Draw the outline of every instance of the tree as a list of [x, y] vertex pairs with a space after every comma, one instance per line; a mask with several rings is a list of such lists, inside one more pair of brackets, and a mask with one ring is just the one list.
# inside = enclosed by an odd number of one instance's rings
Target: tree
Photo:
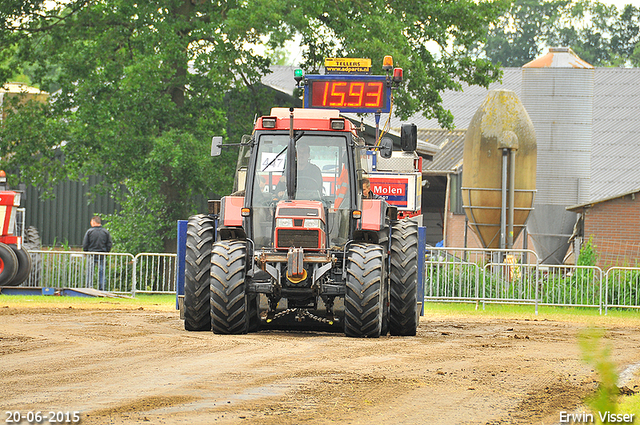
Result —
[[[229, 90], [236, 90], [251, 99], [247, 103], [257, 114], [262, 107], [259, 79], [268, 72], [269, 60], [250, 46], [263, 45], [270, 51], [277, 51], [298, 32], [306, 46], [305, 67], [316, 70], [325, 56], [370, 57], [379, 73], [383, 55], [390, 53], [405, 70], [406, 85], [396, 93], [396, 112], [404, 116], [420, 111], [450, 127], [453, 118], [441, 106], [439, 93], [446, 89], [460, 89], [462, 82], [486, 86], [500, 76], [495, 66], [470, 54], [469, 47], [481, 40], [489, 25], [506, 7], [505, 1], [388, 1], [378, 0], [343, 2], [321, 0], [312, 2], [260, 0], [210, 2], [206, 0], [153, 0], [141, 2], [132, 0], [11, 0], [0, 4], [0, 82], [21, 71], [28, 72], [33, 84], [52, 92], [49, 103], [17, 108], [5, 121], [0, 131], [0, 155], [7, 170], [19, 166], [22, 180], [38, 184], [51, 184], [64, 177], [80, 178], [92, 174], [105, 175], [105, 189], [117, 194], [123, 184], [127, 189], [121, 202], [125, 208], [113, 224], [126, 236], [136, 228], [158, 228], [154, 234], [141, 236], [155, 247], [163, 240], [165, 249], [170, 249], [176, 222], [194, 212], [193, 194], [229, 192], [236, 158], [231, 150], [214, 160], [208, 157], [211, 135], [226, 135], [227, 116], [236, 113], [225, 100]], [[246, 131], [250, 131], [253, 114], [246, 113]], [[139, 227], [141, 221], [155, 220], [153, 226]]]
[[507, 0], [489, 1], [443, 1], [439, 0], [421, 1], [404, 0], [398, 1], [369, 0], [358, 2], [342, 2], [324, 1], [306, 2], [307, 14], [312, 17], [301, 27], [297, 27], [307, 48], [304, 66], [307, 70], [318, 70], [325, 57], [366, 57], [374, 59], [374, 73], [381, 73], [382, 55], [393, 55], [396, 65], [405, 69], [405, 83], [395, 96], [395, 104], [399, 116], [404, 118], [421, 111], [426, 118], [437, 118], [443, 126], [452, 127], [452, 115], [441, 106], [440, 93], [446, 89], [461, 90], [461, 82], [485, 86], [501, 77], [499, 69], [488, 61], [473, 54], [472, 47], [484, 37], [490, 23], [496, 19], [505, 11], [509, 4]]
[[634, 63], [633, 58], [634, 49], [640, 41], [640, 9], [628, 4], [620, 11], [614, 6], [608, 6], [595, 1], [583, 1], [574, 5], [571, 10], [572, 14], [563, 27], [558, 30], [556, 36], [547, 38], [547, 45], [562, 45], [572, 47], [576, 54], [589, 63], [595, 66], [626, 66]]
[[640, 9], [630, 5], [619, 11], [613, 6], [608, 6], [593, 0], [555, 0], [540, 2], [536, 0], [516, 0], [508, 11], [489, 32], [486, 43], [479, 49], [495, 64], [506, 66], [522, 66], [540, 55], [547, 46], [570, 46], [579, 57], [593, 65], [602, 66], [625, 66], [628, 62], [633, 63], [633, 50], [640, 40]]
[[614, 19], [611, 28], [612, 37], [611, 38], [611, 48], [622, 60], [629, 59], [634, 66], [640, 66], [640, 62], [634, 59], [635, 52], [640, 45], [640, 8], [629, 4], [624, 7], [619, 16], [618, 19]]
[[570, 4], [570, 0], [557, 0], [541, 2], [537, 0], [516, 0], [507, 13], [502, 16], [497, 23], [490, 31], [486, 43], [483, 47], [484, 52], [494, 64], [500, 64], [506, 67], [519, 67], [539, 56], [543, 45], [555, 30], [555, 26], [561, 15], [566, 14], [567, 5]]

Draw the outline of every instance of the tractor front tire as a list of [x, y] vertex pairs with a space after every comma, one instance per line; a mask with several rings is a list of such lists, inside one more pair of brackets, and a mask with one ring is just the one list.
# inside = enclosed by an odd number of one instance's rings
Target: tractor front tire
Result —
[[246, 242], [237, 240], [225, 240], [214, 243], [211, 256], [211, 288], [210, 292], [211, 324], [214, 334], [244, 334], [252, 330], [251, 318], [257, 314], [257, 304], [255, 309], [248, 304], [251, 302], [256, 303], [256, 299], [248, 297], [245, 290], [245, 280], [246, 272], [245, 267], [247, 250]]
[[210, 217], [203, 215], [197, 215], [189, 218], [187, 226], [186, 254], [185, 273], [184, 321], [185, 329], [191, 331], [211, 331], [211, 324], [209, 300], [210, 284], [211, 250], [214, 237], [214, 220]]
[[0, 286], [8, 285], [12, 281], [16, 275], [18, 271], [18, 260], [16, 254], [10, 246], [0, 242]]
[[8, 285], [11, 286], [18, 286], [25, 282], [29, 276], [32, 270], [32, 260], [31, 256], [24, 246], [18, 249], [16, 245], [9, 245], [14, 252], [17, 258], [17, 273], [13, 278]]
[[383, 307], [382, 280], [384, 272], [383, 248], [378, 245], [363, 243], [351, 245], [348, 254], [345, 301], [344, 331], [348, 337], [365, 337], [378, 338], [381, 334], [383, 318]]
[[418, 284], [417, 280], [418, 270], [418, 230], [417, 223], [410, 219], [403, 219], [393, 225], [391, 234], [390, 273], [390, 294], [389, 329], [390, 335], [401, 336], [412, 336], [416, 335], [419, 317], [417, 306], [417, 292]]

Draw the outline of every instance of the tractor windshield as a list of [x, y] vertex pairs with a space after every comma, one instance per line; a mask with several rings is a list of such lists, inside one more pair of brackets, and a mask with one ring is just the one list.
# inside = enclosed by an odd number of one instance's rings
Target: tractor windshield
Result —
[[[351, 205], [349, 168], [347, 156], [347, 140], [345, 136], [336, 136], [324, 134], [304, 134], [296, 141], [297, 167], [297, 180], [294, 200], [314, 200], [322, 202], [327, 212], [327, 234], [332, 245], [343, 245], [347, 240], [349, 229], [348, 222]], [[257, 247], [267, 247], [272, 246], [274, 207], [279, 201], [287, 199], [285, 172], [289, 136], [285, 134], [261, 134], [258, 140], [256, 172], [254, 177], [252, 195], [254, 241]]]

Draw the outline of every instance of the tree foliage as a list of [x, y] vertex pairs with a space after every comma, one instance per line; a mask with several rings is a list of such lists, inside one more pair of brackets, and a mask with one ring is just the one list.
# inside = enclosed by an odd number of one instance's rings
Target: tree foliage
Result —
[[495, 64], [513, 67], [519, 67], [536, 58], [548, 47], [555, 46], [571, 47], [578, 56], [595, 66], [609, 66], [640, 65], [639, 57], [634, 56], [634, 51], [640, 42], [640, 9], [629, 4], [619, 11], [615, 6], [608, 6], [593, 0], [550, 0], [541, 2], [537, 0], [516, 0], [508, 11], [490, 31], [486, 43], [479, 49]]
[[[27, 74], [35, 85], [52, 93], [48, 103], [14, 108], [0, 128], [0, 152], [5, 169], [20, 169], [21, 179], [36, 184], [53, 184], [65, 177], [80, 179], [93, 173], [105, 176], [105, 188], [119, 194], [124, 184], [123, 212], [113, 221], [125, 236], [135, 228], [148, 234], [148, 241], [169, 240], [175, 236], [175, 222], [194, 212], [193, 195], [229, 192], [233, 178], [234, 152], [228, 151], [215, 160], [208, 157], [211, 136], [250, 130], [254, 113], [264, 113], [264, 94], [258, 83], [271, 63], [259, 47], [275, 52], [296, 34], [302, 34], [307, 72], [318, 69], [325, 57], [370, 57], [379, 73], [383, 55], [390, 54], [405, 71], [406, 85], [396, 93], [396, 110], [402, 117], [420, 111], [450, 127], [453, 117], [441, 106], [439, 93], [446, 89], [460, 89], [462, 82], [486, 86], [499, 77], [497, 66], [471, 55], [471, 47], [482, 41], [491, 23], [508, 7], [504, 0], [433, 0], [417, 2], [410, 0], [319, 1], [269, 0], [222, 1], [196, 0], [6, 0], [0, 6], [0, 83], [20, 73]], [[154, 226], [140, 226], [140, 221], [149, 222], [153, 216]], [[229, 91], [241, 93], [229, 102]]]

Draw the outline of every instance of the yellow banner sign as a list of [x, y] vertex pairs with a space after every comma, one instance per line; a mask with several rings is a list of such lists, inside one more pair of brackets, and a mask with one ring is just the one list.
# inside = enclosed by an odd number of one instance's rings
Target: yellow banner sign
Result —
[[368, 74], [371, 70], [371, 59], [357, 58], [325, 58], [325, 69], [328, 74], [340, 73]]

